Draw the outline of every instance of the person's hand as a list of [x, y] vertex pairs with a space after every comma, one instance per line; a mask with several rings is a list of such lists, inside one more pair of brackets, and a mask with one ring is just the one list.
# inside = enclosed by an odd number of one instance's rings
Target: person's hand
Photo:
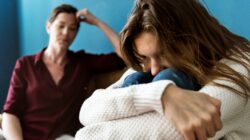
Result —
[[222, 128], [222, 123], [220, 117], [220, 110], [221, 102], [218, 100], [208, 95], [193, 91], [181, 89], [173, 85], [171, 85], [166, 88], [165, 92], [162, 97], [163, 106], [165, 115], [181, 133], [184, 136], [185, 140], [205, 140], [209, 137], [214, 136], [216, 132]]
[[78, 22], [83, 22], [93, 25], [97, 25], [99, 21], [89, 10], [85, 8], [86, 9], [81, 9], [83, 10], [78, 11], [76, 15], [78, 20], [80, 21]]

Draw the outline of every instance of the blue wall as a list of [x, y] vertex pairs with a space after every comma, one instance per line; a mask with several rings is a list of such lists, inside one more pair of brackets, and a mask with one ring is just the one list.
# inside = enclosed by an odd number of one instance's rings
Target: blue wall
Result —
[[207, 8], [210, 12], [213, 15], [224, 25], [230, 29], [231, 31], [235, 33], [243, 36], [250, 40], [250, 1], [248, 0], [202, 0], [204, 1]]
[[[115, 31], [119, 32], [123, 26], [126, 21], [128, 15], [134, 3], [134, 0], [67, 0], [19, 0], [20, 31], [21, 55], [31, 54], [35, 53], [45, 46], [46, 46], [48, 41], [48, 37], [45, 30], [45, 23], [52, 9], [60, 4], [64, 3], [68, 3], [73, 5], [80, 9], [87, 7], [91, 12], [111, 26]], [[207, 0], [203, 0], [209, 10], [215, 17], [219, 18], [220, 22], [230, 29], [232, 31], [236, 33], [244, 36], [250, 39], [250, 28], [247, 26], [250, 25], [250, 13], [249, 9], [250, 5], [249, 0]], [[96, 53], [103, 53], [113, 51], [110, 43], [99, 29], [95, 27], [90, 25], [82, 24], [80, 31], [74, 43], [72, 44], [71, 49], [76, 50], [80, 49], [84, 49], [89, 52]]]
[[[87, 7], [91, 12], [111, 26], [115, 31], [119, 32], [125, 23], [130, 11], [134, 4], [134, 0], [0, 0], [0, 74], [0, 107], [1, 107], [6, 96], [9, 84], [10, 77], [14, 66], [15, 60], [22, 55], [33, 54], [40, 50], [47, 45], [48, 39], [45, 29], [46, 20], [52, 9], [58, 5], [64, 3], [68, 3], [73, 5], [80, 9]], [[250, 5], [249, 0], [203, 0], [206, 6], [212, 14], [219, 19], [219, 21], [235, 33], [242, 35], [249, 39], [250, 39]], [[72, 50], [84, 49], [89, 52], [96, 53], [104, 53], [112, 51], [111, 45], [100, 30], [94, 26], [86, 25], [82, 25], [79, 33], [75, 41], [72, 46]]]
[[[45, 30], [45, 23], [52, 9], [60, 4], [65, 3], [71, 4], [79, 9], [88, 8], [92, 13], [112, 27], [115, 31], [119, 32], [125, 23], [134, 2], [133, 0], [21, 0], [19, 5], [20, 9], [21, 42], [22, 46], [21, 51], [21, 55], [32, 54], [38, 51], [42, 48], [47, 45], [48, 40], [48, 36]], [[75, 41], [71, 47], [74, 50], [83, 49], [89, 52], [96, 53], [103, 53], [112, 51], [112, 47], [110, 43], [104, 35], [99, 29], [94, 26], [83, 24], [82, 23], [80, 31]]]
[[1, 112], [2, 105], [5, 99], [8, 89], [10, 79], [15, 62], [19, 54], [19, 50], [18, 31], [18, 27], [17, 22], [18, 24], [17, 9], [16, 0], [5, 0], [3, 4], [3, 0], [0, 0], [0, 50], [0, 108], [1, 106], [0, 110]]

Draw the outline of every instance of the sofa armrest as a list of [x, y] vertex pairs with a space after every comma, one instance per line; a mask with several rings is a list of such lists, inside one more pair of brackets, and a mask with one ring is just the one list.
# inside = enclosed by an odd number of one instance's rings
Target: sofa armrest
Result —
[[95, 76], [93, 80], [94, 80], [95, 84], [95, 89], [105, 88], [109, 86], [118, 80], [127, 69], [128, 68], [124, 68], [124, 69], [114, 71], [101, 74]]
[[98, 74], [92, 77], [89, 82], [87, 88], [87, 93], [86, 91], [87, 96], [91, 96], [93, 92], [97, 89], [103, 89], [107, 87], [117, 81], [127, 69], [125, 67], [124, 69], [108, 72], [106, 73]]

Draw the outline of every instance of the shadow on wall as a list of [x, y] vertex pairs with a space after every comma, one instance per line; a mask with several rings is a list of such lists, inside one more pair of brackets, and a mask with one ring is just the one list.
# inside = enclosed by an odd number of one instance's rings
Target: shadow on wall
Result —
[[0, 6], [0, 20], [1, 18], [0, 25], [0, 79], [1, 77], [0, 84], [0, 105], [1, 109], [6, 97], [10, 80], [10, 79], [14, 65], [16, 60], [19, 56], [19, 46], [18, 31], [18, 27], [17, 6], [17, 2], [16, 0], [12, 0], [10, 1], [5, 1], [5, 4], [1, 3]]

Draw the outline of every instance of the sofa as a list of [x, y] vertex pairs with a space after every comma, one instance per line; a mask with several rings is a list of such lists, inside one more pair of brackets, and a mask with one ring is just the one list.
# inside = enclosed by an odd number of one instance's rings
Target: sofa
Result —
[[[119, 70], [105, 73], [99, 74], [94, 76], [90, 81], [88, 86], [89, 91], [87, 92], [92, 92], [96, 89], [105, 88], [107, 87], [119, 79], [122, 75], [127, 69], [128, 68], [126, 68]], [[0, 113], [0, 140], [4, 140], [3, 136], [2, 135], [1, 129], [2, 123], [1, 125], [2, 121], [2, 116]]]

